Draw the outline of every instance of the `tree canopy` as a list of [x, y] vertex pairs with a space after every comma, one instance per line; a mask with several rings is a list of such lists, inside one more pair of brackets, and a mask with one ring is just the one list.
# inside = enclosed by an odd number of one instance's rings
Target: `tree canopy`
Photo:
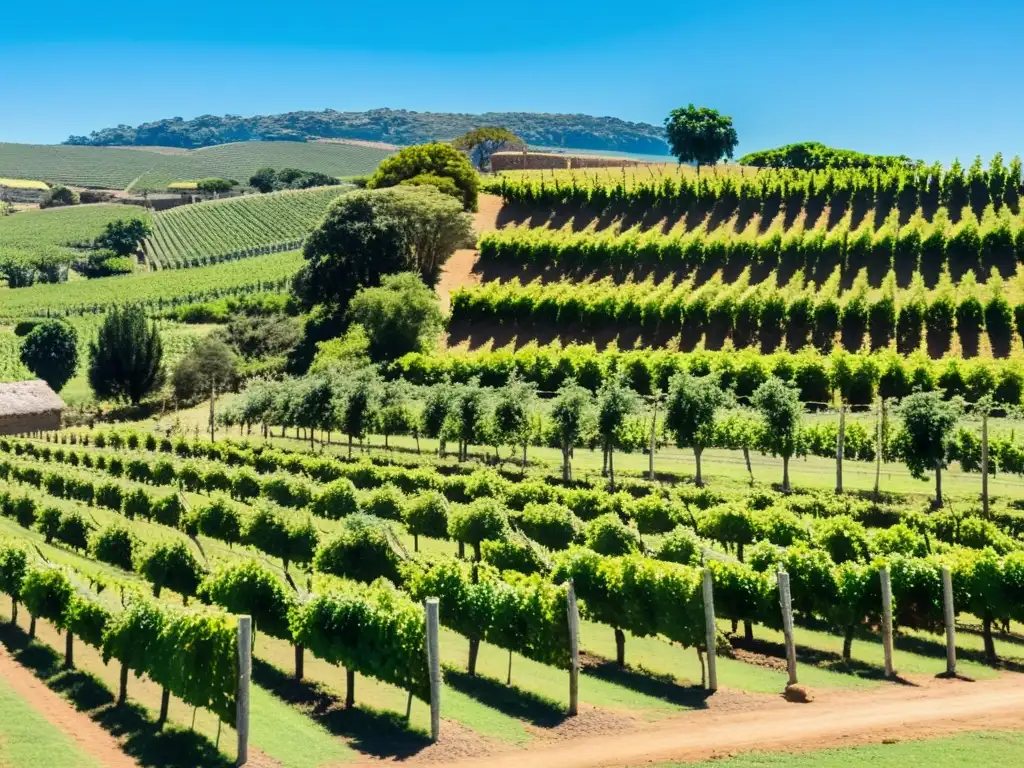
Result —
[[408, 147], [384, 160], [367, 183], [368, 188], [375, 189], [397, 186], [403, 182], [427, 174], [451, 179], [460, 191], [464, 210], [477, 211], [479, 188], [479, 176], [465, 155], [450, 144], [432, 143]]
[[723, 158], [732, 158], [738, 139], [731, 117], [721, 115], [718, 111], [707, 107], [696, 108], [692, 103], [685, 108], [673, 109], [665, 120], [666, 132], [672, 154], [676, 156], [680, 163], [696, 163], [699, 172], [700, 165], [713, 165]]
[[137, 218], [131, 218], [114, 221], [107, 224], [103, 232], [96, 240], [95, 244], [97, 248], [111, 250], [119, 256], [128, 256], [135, 253], [144, 239], [152, 234], [152, 229], [147, 221]]
[[490, 167], [490, 158], [495, 152], [525, 149], [526, 143], [510, 130], [496, 126], [483, 126], [475, 129], [456, 139], [452, 143], [455, 148], [467, 153], [474, 164], [482, 172]]
[[134, 305], [122, 308], [115, 307], [106, 316], [98, 331], [96, 340], [90, 343], [89, 381], [97, 398], [124, 400], [136, 405], [146, 396], [162, 386], [165, 378], [162, 343], [156, 324], [148, 322], [143, 309]]
[[47, 320], [36, 325], [24, 340], [20, 355], [21, 362], [35, 375], [46, 382], [54, 391], [59, 392], [75, 373], [78, 362], [78, 338], [76, 330], [70, 325], [60, 320]]
[[675, 438], [678, 447], [687, 447], [693, 449], [696, 462], [696, 484], [702, 487], [701, 456], [704, 449], [710, 445], [714, 436], [715, 412], [729, 401], [729, 394], [722, 388], [720, 377], [713, 375], [695, 377], [685, 372], [680, 372], [670, 382], [665, 425]]
[[406, 272], [383, 277], [380, 286], [360, 289], [348, 306], [348, 318], [365, 329], [371, 358], [376, 361], [396, 359], [409, 352], [428, 351], [433, 347], [443, 326], [443, 320], [437, 296], [431, 288], [427, 287], [416, 273]]

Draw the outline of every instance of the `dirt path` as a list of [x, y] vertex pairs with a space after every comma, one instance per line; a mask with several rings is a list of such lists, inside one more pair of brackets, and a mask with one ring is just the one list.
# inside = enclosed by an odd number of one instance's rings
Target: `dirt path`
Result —
[[[728, 756], [745, 751], [806, 750], [875, 742], [887, 739], [909, 740], [939, 736], [957, 731], [991, 729], [1024, 729], [1024, 682], [1018, 675], [1007, 675], [998, 680], [984, 683], [937, 681], [922, 687], [897, 687], [863, 696], [830, 697], [827, 701], [805, 705], [779, 703], [745, 713], [698, 712], [660, 722], [654, 726], [629, 733], [570, 741], [487, 757], [487, 768], [599, 768], [603, 766], [629, 766], [669, 760], [704, 760]], [[468, 768], [480, 762], [474, 759], [432, 764], [434, 768]]]
[[48, 722], [70, 737], [82, 751], [88, 754], [108, 768], [137, 768], [138, 764], [124, 753], [116, 739], [105, 731], [85, 714], [76, 711], [70, 703], [48, 688], [28, 670], [12, 659], [5, 648], [0, 647], [0, 674], [20, 697], [39, 712]]
[[[450, 294], [459, 287], [480, 283], [480, 276], [473, 271], [478, 258], [478, 251], [474, 249], [460, 249], [455, 252], [446, 263], [443, 269], [436, 289], [440, 299], [442, 312], [448, 313], [450, 306]], [[502, 199], [498, 196], [482, 194], [479, 198], [478, 212], [474, 214], [474, 227], [478, 236], [497, 228], [497, 220], [503, 204]]]

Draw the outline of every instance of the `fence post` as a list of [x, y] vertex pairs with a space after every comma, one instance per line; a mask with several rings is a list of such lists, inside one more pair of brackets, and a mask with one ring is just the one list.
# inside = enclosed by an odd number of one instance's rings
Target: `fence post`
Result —
[[947, 649], [947, 674], [952, 677], [956, 675], [956, 640], [955, 619], [951, 570], [949, 566], [942, 566], [943, 602]]
[[705, 568], [703, 576], [703, 596], [706, 626], [706, 645], [708, 661], [708, 689], [713, 692], [717, 690], [716, 649], [717, 645], [717, 628], [715, 618], [713, 595], [713, 576], [710, 568]]
[[843, 494], [843, 465], [844, 453], [845, 431], [845, 416], [846, 410], [845, 405], [845, 401], [841, 401], [836, 453], [836, 494]]
[[571, 579], [568, 583], [567, 598], [567, 609], [570, 640], [570, 693], [568, 714], [575, 717], [578, 713], [579, 671], [580, 667], [579, 648], [579, 617], [577, 600], [573, 583]]
[[987, 422], [988, 412], [987, 406], [983, 405], [982, 410], [981, 456], [982, 490], [982, 498], [983, 514], [986, 520], [989, 516], [988, 472], [989, 470], [989, 452]]
[[248, 742], [250, 723], [250, 694], [252, 635], [252, 619], [248, 616], [240, 616], [238, 620], [238, 630], [237, 634], [238, 648], [238, 685], [236, 701], [237, 760], [236, 765], [241, 766], [246, 764], [248, 760]]
[[889, 566], [884, 566], [880, 571], [880, 577], [883, 613], [882, 618], [883, 642], [885, 671], [886, 677], [893, 677], [895, 673], [893, 665], [893, 641], [892, 596]]
[[777, 574], [779, 591], [787, 658], [788, 685], [797, 685], [797, 662], [793, 632], [793, 621], [791, 591], [789, 574], [785, 571], [780, 569]]
[[426, 622], [428, 666], [430, 685], [431, 740], [435, 742], [439, 739], [440, 723], [440, 687], [441, 683], [439, 649], [439, 598], [427, 598], [426, 603]]

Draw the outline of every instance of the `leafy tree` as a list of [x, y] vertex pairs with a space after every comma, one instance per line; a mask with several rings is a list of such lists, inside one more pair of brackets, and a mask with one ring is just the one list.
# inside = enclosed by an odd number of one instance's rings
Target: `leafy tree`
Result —
[[339, 534], [325, 542], [316, 553], [313, 564], [316, 571], [354, 580], [368, 584], [382, 577], [397, 583], [399, 579], [399, 557], [392, 542], [393, 535], [385, 523], [374, 517], [362, 514], [348, 516]]
[[722, 386], [720, 378], [715, 375], [694, 377], [685, 372], [680, 372], [670, 381], [665, 425], [669, 432], [673, 434], [678, 447], [693, 449], [696, 467], [695, 482], [698, 487], [704, 486], [701, 468], [702, 452], [714, 442], [715, 412], [729, 402], [729, 396]]
[[253, 631], [259, 630], [271, 636], [288, 641], [292, 640], [288, 620], [289, 611], [298, 601], [270, 569], [252, 559], [219, 566], [218, 570], [206, 577], [198, 590], [198, 595], [204, 602], [213, 603], [232, 613], [252, 616]]
[[528, 503], [515, 521], [527, 536], [542, 545], [553, 550], [562, 550], [567, 548], [581, 536], [582, 524], [567, 506], [555, 503], [544, 504]]
[[468, 460], [468, 449], [470, 444], [479, 443], [485, 427], [484, 420], [487, 409], [488, 393], [479, 385], [479, 381], [475, 379], [471, 382], [459, 386], [455, 391], [453, 398], [453, 404], [446, 423], [459, 439], [459, 461]]
[[140, 307], [129, 306], [122, 308], [115, 307], [108, 313], [99, 329], [96, 340], [90, 343], [89, 382], [97, 398], [126, 400], [136, 405], [146, 396], [162, 386], [165, 376], [162, 344], [156, 324], [147, 322], [144, 310]]
[[249, 178], [249, 185], [262, 193], [267, 193], [274, 190], [277, 179], [274, 169], [269, 167], [264, 167], [259, 169]]
[[443, 327], [443, 318], [436, 293], [424, 284], [416, 273], [406, 272], [382, 277], [380, 286], [362, 288], [354, 297], [348, 307], [348, 318], [365, 329], [368, 339], [371, 358], [376, 361], [394, 360], [410, 352], [431, 351]]
[[716, 110], [705, 107], [697, 108], [691, 103], [688, 107], [673, 109], [665, 120], [666, 132], [672, 154], [676, 156], [680, 163], [696, 162], [698, 174], [701, 165], [713, 165], [723, 158], [732, 158], [738, 139], [731, 117], [723, 116]]
[[162, 589], [166, 587], [180, 594], [186, 603], [189, 596], [194, 596], [204, 574], [204, 570], [186, 542], [180, 538], [156, 543], [141, 555], [138, 565], [138, 572], [151, 583], [154, 597], [159, 598]]
[[599, 554], [609, 556], [620, 556], [637, 552], [641, 550], [640, 540], [637, 532], [623, 523], [617, 514], [610, 512], [598, 517], [587, 523], [584, 530], [584, 535], [586, 546]]
[[765, 448], [773, 455], [780, 455], [783, 460], [783, 491], [788, 493], [791, 489], [789, 478], [789, 461], [798, 446], [799, 431], [803, 410], [800, 400], [799, 392], [796, 388], [776, 377], [772, 376], [760, 385], [751, 398], [753, 405], [761, 414], [764, 424], [762, 439]]
[[702, 551], [701, 541], [695, 532], [687, 526], [679, 525], [663, 537], [654, 555], [658, 559], [688, 565], [695, 565], [700, 562]]
[[358, 499], [356, 489], [351, 480], [343, 477], [333, 481], [325, 486], [315, 498], [310, 510], [314, 515], [328, 519], [340, 519], [358, 511]]
[[430, 439], [439, 439], [439, 455], [443, 457], [445, 452], [445, 426], [453, 409], [455, 402], [455, 392], [450, 384], [443, 383], [431, 387], [426, 394], [421, 415], [421, 426], [423, 434]]
[[95, 244], [97, 248], [106, 249], [113, 252], [121, 257], [131, 256], [138, 250], [141, 242], [152, 234], [151, 226], [145, 220], [138, 218], [130, 218], [113, 221], [107, 224]]
[[55, 391], [59, 392], [75, 373], [78, 363], [78, 338], [76, 330], [70, 325], [60, 320], [46, 320], [36, 325], [25, 338], [20, 355], [21, 362], [35, 375], [46, 382]]
[[637, 409], [637, 396], [626, 384], [622, 375], [608, 378], [597, 393], [597, 431], [602, 440], [603, 446], [607, 459], [607, 467], [610, 480], [610, 488], [613, 493], [615, 488], [614, 462], [613, 458], [614, 450], [620, 439], [620, 431], [627, 417]]
[[374, 369], [366, 369], [348, 380], [344, 388], [340, 410], [340, 427], [342, 432], [348, 436], [348, 452], [351, 457], [354, 438], [362, 439], [374, 421], [374, 416], [379, 402], [381, 390], [381, 380]]
[[455, 148], [467, 153], [478, 169], [482, 172], [488, 169], [490, 165], [490, 158], [495, 152], [521, 150], [526, 149], [526, 143], [512, 132], [504, 128], [495, 126], [483, 126], [472, 130], [451, 142]]
[[527, 462], [527, 449], [531, 434], [530, 416], [536, 401], [536, 385], [523, 381], [516, 371], [498, 392], [494, 403], [493, 420], [493, 431], [496, 445], [499, 442], [515, 447], [522, 446], [522, 466], [525, 473]]
[[237, 386], [238, 376], [238, 358], [225, 342], [213, 336], [203, 338], [194, 343], [191, 349], [177, 364], [172, 375], [172, 384], [176, 398], [184, 402], [189, 402], [199, 398], [210, 397], [212, 410], [212, 400], [215, 394], [233, 390]]
[[80, 200], [78, 193], [65, 186], [57, 184], [53, 186], [44, 194], [39, 203], [40, 208], [44, 208], [75, 205], [79, 204]]
[[238, 185], [238, 182], [233, 180], [215, 177], [196, 180], [196, 190], [203, 192], [216, 194], [229, 191], [234, 187]]
[[942, 505], [941, 473], [947, 462], [949, 444], [960, 413], [958, 402], [944, 400], [941, 391], [912, 393], [904, 398], [899, 407], [899, 412], [903, 422], [902, 430], [896, 439], [899, 453], [913, 476], [922, 478], [928, 469], [934, 469], [936, 474], [936, 494], [934, 502], [938, 508]]
[[450, 506], [446, 497], [438, 491], [426, 491], [413, 499], [404, 509], [404, 521], [409, 531], [414, 537], [414, 550], [418, 551], [418, 540], [420, 535], [434, 538], [443, 539], [448, 537], [448, 519]]
[[588, 390], [574, 383], [567, 382], [559, 389], [551, 409], [551, 418], [555, 425], [563, 460], [563, 479], [567, 482], [571, 480], [571, 466], [570, 461], [574, 447], [582, 435], [585, 420], [593, 406], [593, 397]]
[[136, 539], [128, 528], [122, 524], [115, 522], [100, 529], [93, 534], [89, 546], [91, 556], [100, 561], [130, 571], [133, 567], [133, 553], [137, 544]]
[[479, 188], [479, 178], [476, 171], [465, 155], [450, 144], [438, 143], [432, 143], [407, 147], [382, 162], [367, 184], [370, 189], [393, 187], [408, 179], [427, 174], [451, 178], [462, 193], [463, 208], [468, 211], [477, 211]]
[[450, 510], [448, 520], [448, 532], [450, 537], [460, 543], [473, 545], [476, 561], [481, 561], [481, 543], [485, 540], [505, 540], [510, 532], [507, 511], [500, 502], [491, 498], [480, 498], [467, 505], [459, 505]]

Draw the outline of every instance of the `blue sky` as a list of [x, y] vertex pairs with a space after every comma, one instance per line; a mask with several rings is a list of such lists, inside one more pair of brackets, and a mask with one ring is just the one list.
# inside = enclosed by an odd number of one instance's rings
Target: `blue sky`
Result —
[[671, 108], [691, 102], [714, 107], [734, 117], [742, 152], [800, 140], [815, 140], [870, 152], [903, 153], [928, 160], [1024, 153], [1024, 43], [1024, 4], [1017, 2], [784, 2], [685, 3], [668, 1], [560, 3], [525, 0], [507, 4], [450, 2], [324, 3], [319, 0], [266, 3], [253, 2], [109, 4], [15, 3], [5, 9], [0, 40], [5, 65], [0, 81], [0, 141], [49, 143], [110, 125], [208, 113], [261, 114], [301, 109], [356, 110], [382, 106], [420, 110], [477, 112], [491, 110], [578, 112], [660, 123]]

